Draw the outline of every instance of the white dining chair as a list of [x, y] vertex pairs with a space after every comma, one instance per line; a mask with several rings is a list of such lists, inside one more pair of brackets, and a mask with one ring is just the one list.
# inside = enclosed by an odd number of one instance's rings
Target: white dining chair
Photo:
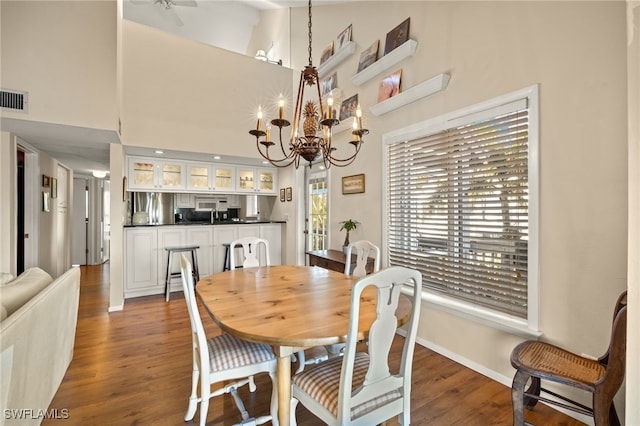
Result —
[[[374, 259], [373, 273], [380, 271], [380, 249], [372, 243], [366, 240], [360, 240], [350, 244], [347, 249], [346, 253], [344, 274], [353, 276], [358, 278], [367, 275], [366, 266], [370, 257]], [[345, 344], [341, 344], [325, 345], [327, 355], [318, 357], [305, 361], [305, 365], [314, 364], [323, 361], [330, 357], [338, 356], [342, 354]], [[352, 253], [356, 255], [356, 264], [352, 271], [351, 264]]]
[[[269, 242], [264, 239], [256, 237], [246, 237], [235, 240], [230, 243], [230, 269], [232, 270], [236, 268], [240, 265], [245, 268], [261, 266], [261, 258], [264, 258], [263, 266], [267, 266], [271, 264], [269, 252]], [[242, 246], [243, 258], [241, 262], [236, 259], [236, 250], [237, 246]], [[263, 252], [263, 257], [259, 254]]]
[[[392, 267], [357, 280], [352, 290], [350, 319], [344, 356], [329, 359], [325, 362], [307, 368], [292, 378], [292, 400], [291, 404], [292, 422], [295, 426], [295, 410], [298, 403], [302, 403], [306, 408], [328, 425], [357, 425], [368, 426], [382, 423], [397, 415], [400, 425], [410, 425], [410, 406], [412, 362], [419, 318], [422, 280], [420, 272], [402, 267]], [[372, 285], [377, 291], [377, 315], [369, 330], [368, 353], [356, 352], [358, 340], [360, 300], [363, 291]], [[389, 362], [389, 354], [398, 324], [398, 319], [395, 315], [401, 293], [408, 293], [412, 304], [411, 314], [407, 325], [400, 365], [398, 369], [392, 372]]]
[[[184, 418], [186, 422], [193, 419], [200, 402], [200, 426], [205, 426], [210, 398], [227, 393], [231, 393], [242, 417], [242, 424], [262, 424], [270, 421], [277, 425], [277, 399], [276, 358], [270, 346], [245, 341], [225, 333], [207, 340], [197, 305], [193, 283], [192, 266], [185, 256], [181, 255], [180, 265], [183, 290], [191, 324], [193, 356], [192, 388], [187, 411]], [[238, 387], [248, 384], [250, 392], [255, 392], [256, 386], [252, 376], [263, 372], [269, 374], [272, 384], [270, 415], [253, 418], [249, 417], [237, 393]], [[217, 383], [221, 385], [216, 389], [212, 389], [212, 385]], [[200, 385], [200, 394], [198, 397], [198, 381]], [[233, 383], [224, 383], [233, 380]]]
[[[355, 277], [362, 277], [367, 274], [366, 267], [369, 257], [374, 258], [374, 265], [373, 272], [378, 272], [380, 269], [380, 249], [372, 243], [366, 240], [360, 240], [355, 242], [354, 242], [349, 245], [345, 254], [345, 269], [344, 271], [345, 275], [352, 275]], [[356, 265], [351, 272], [351, 262], [352, 254], [356, 254]]]

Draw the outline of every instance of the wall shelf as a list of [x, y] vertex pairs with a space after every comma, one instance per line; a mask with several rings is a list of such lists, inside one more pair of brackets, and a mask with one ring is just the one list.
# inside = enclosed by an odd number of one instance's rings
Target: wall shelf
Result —
[[324, 63], [320, 64], [317, 68], [319, 78], [323, 78], [331, 71], [355, 52], [357, 45], [354, 41], [351, 41], [337, 51], [328, 59]]
[[335, 125], [332, 129], [332, 135], [336, 135], [343, 132], [347, 130], [353, 130], [353, 117], [348, 117], [348, 118], [342, 121], [336, 126]]
[[370, 111], [376, 116], [382, 115], [416, 101], [422, 98], [426, 97], [444, 90], [448, 85], [450, 77], [447, 73], [442, 73], [413, 87], [377, 104], [370, 106]]
[[363, 84], [379, 74], [387, 70], [401, 61], [409, 57], [414, 55], [418, 44], [416, 40], [409, 40], [390, 52], [360, 72], [352, 76], [352, 83], [358, 86]]

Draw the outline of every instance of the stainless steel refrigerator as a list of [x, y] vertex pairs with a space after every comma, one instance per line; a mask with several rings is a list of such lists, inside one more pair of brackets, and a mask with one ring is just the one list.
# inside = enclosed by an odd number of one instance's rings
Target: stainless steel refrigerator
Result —
[[132, 192], [132, 214], [139, 212], [147, 212], [149, 220], [148, 224], [158, 225], [167, 224], [174, 224], [175, 220], [174, 201], [175, 197], [173, 193], [147, 192]]

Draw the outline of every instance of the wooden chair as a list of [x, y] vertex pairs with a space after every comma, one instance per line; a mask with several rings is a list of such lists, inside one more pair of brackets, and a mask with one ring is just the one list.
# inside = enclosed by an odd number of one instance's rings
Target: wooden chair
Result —
[[[514, 425], [524, 425], [524, 407], [530, 410], [540, 401], [594, 417], [595, 425], [620, 425], [613, 401], [614, 396], [622, 384], [625, 374], [627, 303], [625, 290], [618, 299], [614, 311], [612, 331], [608, 349], [604, 355], [595, 360], [572, 353], [553, 345], [537, 341], [526, 341], [515, 347], [511, 354], [511, 364], [517, 370], [512, 385], [512, 397], [514, 416]], [[581, 389], [592, 393], [592, 408], [541, 387], [541, 379]], [[551, 395], [565, 403], [541, 396], [541, 392]], [[525, 391], [525, 386], [530, 381], [530, 387]]]
[[[295, 424], [295, 409], [299, 401], [327, 425], [359, 425], [368, 426], [382, 423], [396, 415], [401, 425], [410, 424], [410, 397], [412, 362], [420, 309], [422, 276], [418, 271], [402, 267], [392, 267], [360, 279], [354, 286], [352, 291], [350, 319], [344, 356], [333, 358], [317, 365], [308, 367], [301, 373], [294, 376], [292, 382], [292, 423]], [[411, 316], [408, 322], [399, 371], [392, 373], [388, 364], [390, 350], [398, 324], [395, 314], [402, 288], [410, 288], [412, 307]], [[356, 353], [358, 339], [360, 300], [364, 289], [372, 285], [377, 291], [377, 317], [369, 330], [368, 353]]]
[[[366, 267], [369, 257], [374, 257], [374, 267], [373, 272], [378, 272], [380, 269], [380, 249], [372, 243], [366, 240], [360, 240], [350, 244], [347, 249], [345, 261], [345, 269], [344, 271], [345, 275], [352, 275], [355, 277], [362, 277], [367, 274]], [[351, 258], [354, 251], [356, 255], [356, 266], [351, 273]]]
[[[276, 358], [271, 348], [267, 345], [252, 343], [244, 341], [226, 333], [207, 340], [197, 305], [194, 291], [192, 266], [183, 253], [181, 259], [181, 269], [182, 285], [190, 319], [192, 334], [193, 356], [192, 390], [187, 411], [185, 415], [185, 422], [193, 419], [199, 402], [200, 404], [200, 426], [205, 426], [210, 398], [227, 393], [231, 393], [241, 413], [243, 420], [243, 424], [261, 424], [271, 420], [273, 424], [277, 424], [277, 397]], [[235, 389], [248, 383], [251, 392], [257, 390], [252, 376], [263, 372], [270, 374], [272, 385], [270, 415], [250, 419]], [[212, 385], [218, 383], [223, 384], [218, 389], [212, 390]], [[200, 382], [200, 396], [197, 395], [198, 382]], [[232, 380], [234, 383], [224, 383]]]
[[267, 240], [256, 237], [244, 237], [236, 240], [230, 243], [230, 269], [232, 270], [238, 267], [241, 263], [236, 258], [236, 246], [242, 246], [243, 258], [241, 265], [246, 268], [249, 267], [257, 267], [261, 265], [260, 259], [261, 245], [264, 250], [265, 265], [270, 265], [271, 263], [269, 253], [269, 243]]

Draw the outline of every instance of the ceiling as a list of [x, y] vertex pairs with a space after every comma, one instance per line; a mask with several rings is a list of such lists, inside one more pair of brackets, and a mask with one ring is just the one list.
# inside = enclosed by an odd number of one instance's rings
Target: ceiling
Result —
[[[306, 1], [249, 0], [245, 1], [195, 0], [171, 0], [174, 4], [167, 10], [159, 0], [123, 0], [124, 18], [229, 50], [245, 54], [253, 27], [258, 23], [260, 10], [299, 6], [304, 6]], [[0, 125], [2, 131], [13, 133], [29, 144], [56, 159], [79, 175], [90, 175], [94, 170], [109, 171], [109, 143], [121, 143], [116, 131], [99, 130], [0, 117]], [[143, 151], [137, 150], [135, 154], [156, 156], [153, 150]], [[197, 153], [184, 153], [179, 158], [198, 158]], [[239, 159], [224, 159], [229, 162]]]

